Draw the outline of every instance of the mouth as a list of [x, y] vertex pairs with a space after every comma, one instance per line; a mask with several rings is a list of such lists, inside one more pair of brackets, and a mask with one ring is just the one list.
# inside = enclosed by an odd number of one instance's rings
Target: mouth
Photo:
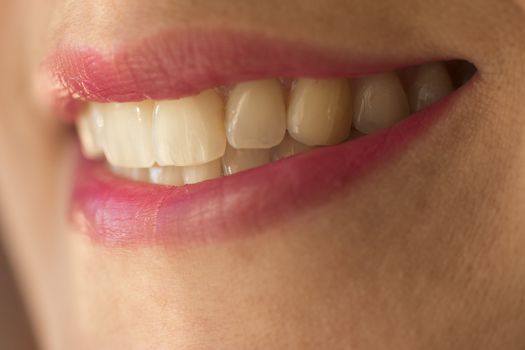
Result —
[[264, 232], [266, 228], [331, 198], [399, 155], [445, 115], [460, 96], [465, 84], [475, 74], [475, 68], [465, 61], [428, 58], [409, 58], [404, 62], [389, 62], [388, 58], [368, 60], [297, 44], [285, 43], [269, 38], [228, 33], [219, 36], [194, 31], [191, 35], [163, 35], [143, 41], [137, 46], [120, 48], [110, 54], [74, 47], [62, 47], [44, 66], [53, 79], [52, 100], [58, 114], [75, 121], [82, 151], [72, 203], [72, 222], [97, 243], [113, 246], [161, 244], [190, 245], [207, 243]]

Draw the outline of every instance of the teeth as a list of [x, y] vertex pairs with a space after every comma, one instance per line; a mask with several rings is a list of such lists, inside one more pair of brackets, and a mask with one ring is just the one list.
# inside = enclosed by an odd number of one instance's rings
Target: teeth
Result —
[[332, 145], [337, 144], [347, 139], [349, 135], [352, 121], [351, 98], [350, 86], [348, 80], [344, 79], [316, 80], [310, 79], [299, 79], [296, 83], [292, 91], [291, 95], [287, 121], [288, 131], [293, 138], [302, 143], [310, 146], [319, 145]]
[[386, 73], [358, 79], [355, 95], [354, 122], [354, 128], [365, 134], [369, 134], [391, 126], [408, 116], [410, 112], [408, 102], [401, 81], [395, 73]]
[[453, 88], [451, 79], [445, 66], [441, 63], [434, 63], [421, 66], [417, 68], [415, 75], [410, 85], [408, 96], [409, 96], [411, 111], [416, 112], [425, 108], [440, 100], [451, 92], [452, 92]]
[[144, 168], [124, 168], [113, 166], [112, 168], [114, 173], [115, 173], [121, 176], [132, 180], [135, 181], [147, 182], [149, 180], [149, 176], [148, 169]]
[[273, 161], [289, 157], [298, 154], [308, 151], [316, 147], [309, 146], [301, 143], [297, 141], [288, 135], [286, 135], [284, 139], [277, 147], [273, 148], [271, 153], [271, 157]]
[[221, 160], [219, 159], [210, 162], [205, 164], [194, 166], [187, 166], [183, 167], [182, 172], [183, 179], [185, 184], [192, 184], [220, 177], [222, 176]]
[[82, 152], [86, 158], [93, 159], [97, 158], [103, 154], [102, 148], [96, 141], [94, 131], [91, 124], [92, 124], [89, 115], [84, 114], [79, 117], [76, 121], [76, 125], [81, 145]]
[[235, 148], [240, 149], [264, 149], [273, 147], [280, 143], [284, 136], [286, 128], [286, 112], [283, 89], [281, 83], [276, 79], [263, 80], [240, 83], [235, 86], [230, 93], [226, 108], [226, 131], [229, 144]]
[[154, 162], [151, 133], [151, 119], [153, 103], [150, 101], [136, 103], [132, 102], [128, 103], [112, 103], [105, 106], [103, 110], [104, 120], [104, 152], [106, 157], [110, 164], [120, 167], [128, 167], [139, 168], [152, 166]]
[[224, 111], [222, 99], [214, 90], [207, 90], [198, 95], [175, 100], [163, 101], [156, 103], [153, 118], [153, 139], [155, 143], [155, 150], [156, 160], [159, 165], [193, 166], [208, 163], [219, 158], [224, 154], [226, 146], [226, 138], [224, 128]]
[[270, 162], [271, 160], [270, 153], [270, 149], [240, 150], [234, 148], [229, 146], [227, 149], [222, 161], [224, 173], [226, 175], [231, 175], [242, 171], [261, 166]]
[[149, 180], [151, 183], [165, 185], [180, 186], [184, 184], [182, 173], [182, 167], [170, 166], [164, 167], [155, 167], [149, 168]]
[[90, 104], [86, 110], [79, 117], [76, 122], [83, 154], [90, 159], [100, 158], [103, 154], [102, 140], [103, 124], [103, 116], [100, 110], [100, 106], [96, 104]]
[[233, 88], [221, 87], [204, 91], [198, 95], [172, 100], [101, 104], [92, 102], [76, 121], [83, 153], [88, 158], [97, 158], [104, 154], [113, 172], [130, 179], [163, 185], [182, 186], [233, 174], [318, 148], [353, 140], [389, 127], [415, 112], [425, 108], [449, 94], [459, 79], [464, 79], [458, 72], [462, 70], [475, 71], [475, 67], [452, 62], [431, 64], [399, 70], [403, 83], [396, 72], [373, 75], [351, 81], [347, 79], [270, 79], [237, 83]]

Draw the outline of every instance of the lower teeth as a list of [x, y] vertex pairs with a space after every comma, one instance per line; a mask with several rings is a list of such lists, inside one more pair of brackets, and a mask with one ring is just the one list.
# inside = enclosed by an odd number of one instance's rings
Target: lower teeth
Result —
[[315, 148], [298, 143], [287, 134], [282, 143], [273, 149], [264, 149], [238, 150], [228, 145], [225, 153], [221, 159], [195, 166], [155, 166], [148, 168], [130, 168], [110, 166], [110, 170], [114, 173], [120, 176], [134, 181], [147, 182], [160, 185], [181, 186], [187, 184], [192, 184], [221, 177], [235, 174], [243, 171], [262, 166], [271, 162], [290, 157], [307, 151]]
[[[339, 144], [392, 126], [409, 115], [431, 105], [453, 91], [452, 80], [444, 63], [434, 63], [408, 69], [399, 75], [395, 72], [375, 75], [352, 80], [344, 79], [298, 79], [293, 82], [290, 92], [276, 79], [239, 83], [228, 92], [220, 94], [224, 89], [208, 90], [198, 95], [174, 100], [100, 104], [92, 102], [76, 122], [84, 155], [91, 160], [105, 155], [114, 173], [133, 180], [173, 186], [195, 183], [237, 173], [323, 146]], [[463, 78], [453, 77], [456, 82]]]

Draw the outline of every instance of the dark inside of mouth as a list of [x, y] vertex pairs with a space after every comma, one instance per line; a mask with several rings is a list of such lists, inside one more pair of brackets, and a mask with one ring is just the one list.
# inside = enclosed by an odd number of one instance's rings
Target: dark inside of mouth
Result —
[[475, 65], [468, 61], [464, 60], [455, 60], [447, 62], [447, 67], [451, 77], [453, 83], [455, 88], [457, 88], [463, 85], [471, 79], [478, 71]]

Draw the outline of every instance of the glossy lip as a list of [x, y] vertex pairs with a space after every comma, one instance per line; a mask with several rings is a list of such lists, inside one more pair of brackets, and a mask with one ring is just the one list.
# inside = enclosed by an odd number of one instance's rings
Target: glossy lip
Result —
[[96, 243], [111, 246], [174, 245], [178, 247], [192, 246], [260, 233], [272, 225], [288, 219], [294, 214], [316, 205], [346, 187], [356, 183], [379, 165], [399, 154], [445, 114], [454, 104], [465, 86], [440, 102], [385, 131], [336, 146], [319, 149], [230, 176], [181, 187], [162, 186], [130, 181], [113, 175], [103, 164], [82, 160], [79, 169], [72, 208], [73, 222]]
[[[312, 207], [363, 178], [367, 173], [400, 153], [449, 109], [465, 86], [440, 102], [385, 131], [336, 146], [323, 148], [231, 176], [182, 187], [172, 187], [133, 182], [111, 174], [103, 164], [80, 159], [72, 206], [72, 221], [95, 242], [111, 246], [158, 245], [195, 245], [263, 232], [270, 226]], [[52, 101], [58, 113], [71, 120], [84, 101], [119, 102], [152, 99], [175, 98], [194, 94], [204, 89], [246, 80], [271, 77], [352, 77], [399, 68], [402, 64], [361, 57], [349, 57], [339, 52], [332, 52], [300, 43], [293, 43], [257, 35], [227, 31], [194, 30], [186, 32], [170, 32], [142, 40], [134, 45], [120, 48], [109, 54], [90, 49], [60, 45], [56, 53], [46, 60], [43, 66]], [[444, 60], [445, 56], [423, 59], [406, 59], [404, 66], [429, 61]]]
[[178, 98], [195, 94], [205, 89], [243, 81], [272, 77], [298, 77], [305, 76], [313, 78], [342, 77], [353, 77], [392, 70], [403, 67], [431, 61], [443, 61], [455, 58], [446, 56], [424, 57], [409, 57], [397, 62], [382, 58], [350, 56], [337, 50], [314, 47], [305, 43], [289, 41], [255, 33], [246, 33], [225, 29], [215, 29], [193, 28], [189, 30], [168, 31], [139, 40], [132, 45], [116, 48], [110, 53], [63, 43], [58, 45], [54, 53], [43, 62], [39, 83], [50, 96], [45, 96], [45, 101], [51, 101], [52, 107], [57, 115], [69, 120], [76, 116], [84, 101], [103, 102], [124, 102], [154, 99]]

